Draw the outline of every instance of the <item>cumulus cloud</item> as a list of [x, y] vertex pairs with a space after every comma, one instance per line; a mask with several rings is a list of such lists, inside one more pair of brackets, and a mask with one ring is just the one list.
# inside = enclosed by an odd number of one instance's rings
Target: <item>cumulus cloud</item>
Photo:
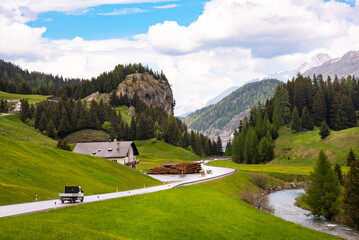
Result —
[[187, 27], [181, 26], [174, 22], [167, 21], [150, 27], [148, 33], [148, 41], [159, 51], [169, 54], [183, 54], [201, 49], [208, 49], [218, 46], [237, 46], [252, 49], [252, 56], [269, 58], [285, 54], [308, 52], [319, 47], [329, 47], [332, 39], [346, 34], [351, 25], [359, 23], [358, 7], [351, 7], [345, 3], [333, 2], [324, 2], [320, 0], [303, 0], [299, 1], [277, 0], [273, 1], [251, 0], [214, 0], [206, 3], [203, 14], [194, 22]]
[[263, 78], [269, 73], [294, 69], [319, 52], [325, 52], [335, 58], [350, 50], [359, 49], [359, 24], [358, 7], [349, 7], [346, 3], [326, 2], [319, 0], [298, 0], [294, 1], [282, 0], [265, 1], [261, 0], [213, 0], [204, 4], [204, 10], [197, 20], [188, 26], [182, 26], [173, 21], [167, 21], [151, 26], [146, 34], [134, 36], [130, 39], [116, 39], [89, 41], [83, 39], [79, 36], [71, 40], [51, 40], [41, 37], [47, 28], [28, 27], [26, 23], [36, 18], [38, 13], [51, 10], [67, 12], [90, 8], [99, 4], [134, 2], [155, 2], [157, 1], [91, 0], [87, 1], [77, 0], [58, 0], [49, 2], [44, 0], [33, 2], [29, 0], [20, 0], [16, 1], [1, 1], [0, 6], [0, 57], [14, 62], [25, 68], [71, 77], [90, 78], [111, 69], [118, 64], [140, 62], [158, 70], [163, 70], [172, 85], [178, 106], [183, 105], [187, 109], [205, 104], [208, 100], [229, 87], [242, 84], [254, 78]]

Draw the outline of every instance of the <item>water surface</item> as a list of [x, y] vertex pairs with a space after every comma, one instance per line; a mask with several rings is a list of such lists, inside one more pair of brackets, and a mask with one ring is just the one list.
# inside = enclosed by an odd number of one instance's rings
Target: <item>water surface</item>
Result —
[[269, 203], [273, 206], [274, 210], [274, 215], [288, 221], [322, 232], [328, 233], [343, 238], [351, 240], [359, 240], [359, 232], [345, 225], [330, 221], [327, 220], [323, 217], [315, 217], [308, 211], [300, 208], [294, 205], [296, 198], [304, 194], [304, 189], [296, 189], [294, 190], [285, 190], [276, 192], [269, 195]]

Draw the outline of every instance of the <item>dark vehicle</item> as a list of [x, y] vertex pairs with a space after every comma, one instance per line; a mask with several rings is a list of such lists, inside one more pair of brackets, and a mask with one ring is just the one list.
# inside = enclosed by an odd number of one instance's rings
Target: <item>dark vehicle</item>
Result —
[[62, 203], [64, 203], [64, 201], [75, 202], [77, 201], [75, 200], [80, 200], [82, 203], [84, 199], [83, 189], [82, 191], [81, 186], [65, 186], [65, 193], [60, 193], [59, 196]]

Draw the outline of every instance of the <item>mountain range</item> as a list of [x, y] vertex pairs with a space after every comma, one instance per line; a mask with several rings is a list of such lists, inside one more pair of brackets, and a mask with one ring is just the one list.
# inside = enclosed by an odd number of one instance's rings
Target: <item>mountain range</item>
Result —
[[217, 135], [221, 137], [224, 144], [228, 141], [235, 128], [239, 126], [240, 121], [249, 114], [250, 108], [258, 104], [258, 102], [265, 103], [266, 100], [274, 95], [274, 92], [277, 85], [282, 83], [281, 81], [273, 79], [269, 79], [246, 84], [225, 97], [216, 104], [208, 106], [196, 111], [185, 117], [183, 121], [187, 124], [189, 128], [202, 132], [208, 136], [213, 137]]

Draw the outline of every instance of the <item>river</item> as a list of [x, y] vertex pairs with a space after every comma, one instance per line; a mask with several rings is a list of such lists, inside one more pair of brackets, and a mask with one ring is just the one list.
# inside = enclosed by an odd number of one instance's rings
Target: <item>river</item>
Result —
[[322, 232], [328, 233], [343, 238], [351, 240], [359, 240], [359, 232], [354, 230], [354, 229], [345, 225], [327, 220], [323, 217], [315, 217], [308, 211], [300, 208], [294, 205], [296, 198], [304, 194], [304, 189], [297, 189], [295, 190], [288, 190], [278, 191], [273, 193], [268, 196], [269, 202], [274, 209], [274, 215], [283, 219], [303, 226], [309, 228]]

